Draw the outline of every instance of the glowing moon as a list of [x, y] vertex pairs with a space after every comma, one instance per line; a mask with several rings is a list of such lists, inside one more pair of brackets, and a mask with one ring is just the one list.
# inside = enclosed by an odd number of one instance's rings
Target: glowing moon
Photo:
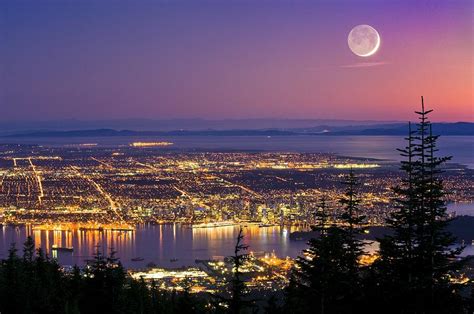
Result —
[[368, 25], [358, 25], [351, 30], [348, 36], [348, 43], [349, 47], [353, 53], [361, 57], [367, 57], [372, 55], [376, 53], [380, 46], [380, 37], [377, 31], [372, 27]]

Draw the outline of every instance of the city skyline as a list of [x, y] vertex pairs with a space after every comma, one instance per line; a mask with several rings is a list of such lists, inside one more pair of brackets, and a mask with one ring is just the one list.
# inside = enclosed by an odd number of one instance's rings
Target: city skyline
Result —
[[[420, 2], [404, 1], [336, 1], [265, 2], [255, 1], [239, 1], [228, 3], [216, 1], [170, 1], [154, 2], [102, 1], [61, 2], [53, 1], [3, 1], [0, 5], [0, 48], [2, 121], [32, 120], [152, 118], [157, 119], [192, 118], [218, 119], [267, 118], [305, 118], [367, 120], [408, 120], [418, 105], [419, 96], [423, 94], [429, 107], [434, 108], [433, 121], [474, 121], [472, 85], [472, 4], [469, 0]], [[353, 55], [347, 44], [347, 37], [351, 29], [358, 24], [370, 24], [380, 33], [381, 46], [374, 55], [364, 58]]]
[[233, 314], [474, 313], [474, 0], [1, 0], [0, 13], [0, 313], [104, 313]]

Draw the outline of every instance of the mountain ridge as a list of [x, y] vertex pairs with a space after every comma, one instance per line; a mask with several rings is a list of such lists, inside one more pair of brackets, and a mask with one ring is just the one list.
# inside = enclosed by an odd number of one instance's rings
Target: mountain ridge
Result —
[[[155, 131], [119, 130], [107, 128], [62, 131], [50, 130], [29, 131], [0, 136], [4, 138], [51, 137], [100, 137], [123, 136], [133, 137], [164, 136], [295, 136], [302, 135], [325, 136], [347, 136], [351, 135], [370, 136], [404, 136], [407, 132], [407, 128], [406, 124], [398, 123], [393, 124], [379, 125], [334, 127], [328, 126], [319, 126], [308, 128], [280, 129], [240, 129], [218, 130], [213, 129], [199, 130], [185, 130]], [[441, 135], [461, 135], [470, 136], [474, 135], [474, 123], [466, 122], [457, 122], [455, 123], [433, 123], [433, 133]]]

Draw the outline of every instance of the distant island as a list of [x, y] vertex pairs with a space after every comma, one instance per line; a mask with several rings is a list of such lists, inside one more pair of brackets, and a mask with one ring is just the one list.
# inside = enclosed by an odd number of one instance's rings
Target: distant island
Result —
[[[212, 129], [202, 130], [184, 130], [162, 131], [146, 131], [103, 129], [77, 130], [63, 130], [59, 131], [53, 130], [31, 131], [21, 132], [0, 136], [4, 138], [28, 138], [75, 137], [141, 137], [164, 136], [297, 136], [301, 135], [312, 136], [400, 136], [406, 135], [406, 123], [394, 123], [392, 124], [380, 124], [359, 126], [320, 126], [308, 128], [276, 129], [243, 129], [221, 130]], [[433, 123], [433, 132], [445, 136], [470, 136], [474, 135], [474, 123], [468, 122], [459, 122], [455, 123]]]

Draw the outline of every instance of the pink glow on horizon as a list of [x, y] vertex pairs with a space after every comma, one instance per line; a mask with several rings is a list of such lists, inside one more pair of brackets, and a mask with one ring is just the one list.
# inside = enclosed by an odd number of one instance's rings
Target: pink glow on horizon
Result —
[[[297, 3], [278, 1], [273, 4], [249, 1], [224, 4], [211, 1], [201, 5], [145, 2], [140, 6], [126, 2], [91, 2], [86, 4], [53, 2], [42, 6], [29, 2], [26, 6], [8, 0], [0, 8], [6, 18], [0, 24], [0, 60], [2, 67], [0, 78], [0, 101], [3, 105], [1, 119], [60, 119], [65, 118], [88, 119], [137, 118], [257, 118], [325, 118], [391, 120], [408, 120], [418, 108], [420, 96], [424, 95], [428, 107], [435, 109], [431, 119], [438, 121], [474, 121], [474, 76], [472, 15], [473, 3], [467, 0], [449, 2], [437, 1], [422, 4], [409, 1], [355, 3], [351, 1], [330, 2], [302, 1]], [[381, 47], [375, 55], [365, 58], [356, 57], [347, 46], [347, 35], [352, 27], [362, 23], [374, 26], [381, 35]]]

